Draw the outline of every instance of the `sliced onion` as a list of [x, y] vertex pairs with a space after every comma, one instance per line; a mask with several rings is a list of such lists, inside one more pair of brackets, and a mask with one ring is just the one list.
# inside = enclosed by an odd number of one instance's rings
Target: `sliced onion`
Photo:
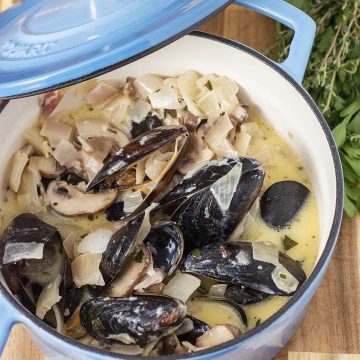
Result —
[[297, 290], [299, 283], [299, 282], [282, 264], [278, 263], [275, 267], [271, 274], [272, 279], [277, 287], [288, 294], [292, 293]]
[[[24, 149], [20, 149], [22, 150], [17, 150], [14, 155], [12, 161], [12, 165], [10, 173], [9, 182], [9, 187], [15, 192], [17, 192], [19, 188], [21, 180], [22, 175], [25, 167], [29, 159], [28, 151], [24, 151]], [[31, 148], [33, 147], [30, 144]]]
[[186, 333], [194, 329], [194, 325], [192, 320], [191, 319], [187, 317], [188, 318], [185, 318], [182, 324], [176, 331], [176, 335], [181, 335]]
[[178, 87], [186, 105], [191, 113], [196, 116], [201, 117], [204, 115], [194, 101], [200, 92], [198, 86], [197, 88], [196, 81], [198, 80], [199, 76], [195, 71], [191, 70], [184, 73], [179, 76], [177, 81]]
[[220, 102], [217, 95], [214, 91], [209, 91], [207, 92], [203, 92], [199, 94], [196, 100], [197, 101], [197, 105], [206, 116], [208, 118], [218, 118], [220, 115], [222, 111], [220, 106]]
[[29, 165], [29, 169], [34, 170], [38, 170], [43, 175], [51, 174], [55, 172], [56, 172], [57, 167], [56, 160], [52, 157], [44, 158], [46, 157], [40, 156], [42, 157], [37, 156], [34, 156], [30, 157]]
[[104, 137], [114, 139], [119, 145], [121, 147], [125, 146], [129, 141], [128, 137], [121, 131], [116, 129], [111, 129], [108, 123], [103, 119], [99, 119], [84, 118], [78, 119], [75, 123], [75, 125], [79, 134], [82, 138], [87, 139], [94, 137]]
[[40, 134], [40, 129], [35, 127], [34, 127], [26, 129], [23, 133], [23, 135], [26, 141], [34, 147], [35, 151], [42, 153], [45, 157], [49, 157], [50, 153], [51, 153], [51, 149], [48, 143]]
[[120, 195], [121, 199], [124, 203], [124, 212], [126, 213], [130, 213], [134, 211], [143, 201], [143, 199], [142, 195], [140, 191], [136, 191], [129, 190], [122, 192]]
[[138, 123], [142, 122], [148, 114], [150, 112], [151, 108], [150, 104], [146, 101], [142, 99], [138, 99], [140, 100], [136, 101], [133, 107], [129, 113], [130, 118], [133, 122]]
[[210, 289], [209, 290], [208, 295], [214, 297], [224, 297], [227, 288], [227, 284], [215, 284], [217, 285], [212, 285]]
[[235, 327], [234, 325], [217, 325], [205, 332], [204, 334], [197, 338], [196, 342], [196, 346], [200, 348], [208, 348], [213, 347], [234, 339], [237, 336], [241, 335], [241, 330]]
[[51, 146], [57, 146], [60, 141], [63, 140], [68, 140], [71, 138], [72, 132], [73, 130], [71, 126], [62, 123], [49, 120], [45, 120], [40, 131], [40, 135], [48, 138], [49, 142]]
[[3, 257], [3, 264], [13, 263], [25, 259], [43, 259], [43, 252], [44, 244], [42, 243], [31, 242], [25, 243], [17, 242], [19, 243], [8, 243], [5, 245], [5, 249]]
[[202, 282], [196, 277], [189, 274], [177, 273], [169, 282], [165, 288], [163, 294], [180, 300], [185, 303], [195, 291], [195, 290], [199, 288]]
[[230, 117], [236, 121], [239, 124], [243, 123], [244, 121], [248, 119], [249, 115], [245, 107], [241, 105], [238, 105], [230, 115]]
[[56, 330], [61, 334], [63, 333], [64, 323], [64, 316], [60, 310], [58, 304], [56, 304], [52, 306], [52, 309], [54, 313], [56, 321]]
[[213, 74], [207, 74], [203, 76], [196, 81], [196, 84], [201, 92], [205, 92], [210, 91], [213, 89], [213, 83], [214, 85], [216, 78], [217, 80], [217, 76]]
[[85, 95], [85, 98], [88, 103], [96, 107], [102, 107], [119, 93], [118, 89], [101, 80], [98, 80], [94, 87], [91, 89], [89, 93]]
[[80, 255], [77, 251], [77, 249], [78, 245], [82, 239], [80, 236], [79, 232], [74, 231], [70, 231], [65, 237], [63, 242], [63, 246], [67, 255], [70, 260], [72, 260], [76, 257]]
[[[239, 103], [238, 99], [235, 92], [232, 91], [231, 87], [228, 87], [229, 83], [226, 83], [219, 86], [216, 86], [214, 91], [216, 95], [219, 100], [221, 107], [222, 110], [228, 112], [226, 113], [230, 113], [233, 112], [238, 105]], [[223, 79], [225, 78], [221, 78], [219, 79]]]
[[136, 168], [136, 184], [142, 184], [144, 180], [145, 174], [145, 165], [147, 161], [147, 159], [145, 158], [137, 163]]
[[157, 91], [163, 87], [164, 80], [159, 76], [157, 75], [151, 74], [147, 74], [145, 75], [140, 77], [135, 80], [134, 81], [134, 85], [138, 93], [144, 98], [150, 94], [151, 94]]
[[103, 253], [106, 249], [111, 238], [114, 233], [108, 229], [102, 228], [90, 233], [84, 237], [78, 245], [77, 250], [79, 254], [90, 253]]
[[233, 145], [237, 152], [240, 157], [246, 157], [247, 155], [248, 148], [251, 140], [251, 135], [242, 130], [242, 131], [236, 134], [236, 138], [234, 143]]
[[157, 92], [150, 94], [149, 97], [152, 107], [156, 109], [181, 109], [181, 106], [179, 102], [176, 94], [172, 87], [168, 85], [161, 89]]
[[64, 94], [58, 105], [57, 105], [55, 109], [52, 113], [50, 118], [53, 119], [53, 118], [61, 113], [68, 112], [71, 110], [78, 108], [82, 105], [83, 105], [83, 98], [77, 94], [77, 86], [70, 86], [70, 87], [63, 89]]
[[269, 242], [255, 242], [252, 244], [253, 252], [253, 259], [259, 261], [266, 262], [272, 264], [276, 266], [279, 264], [279, 252], [275, 245]]
[[104, 161], [104, 160], [109, 154], [111, 150], [113, 145], [113, 141], [111, 139], [103, 137], [93, 137], [89, 139], [88, 138], [87, 142], [96, 153], [100, 161]]
[[173, 152], [162, 153], [161, 151], [156, 151], [156, 152], [151, 155], [150, 155], [145, 164], [145, 174], [152, 180], [156, 180], [161, 174], [162, 173], [173, 156]]
[[86, 151], [82, 150], [79, 153], [80, 157], [81, 167], [85, 170], [87, 174], [89, 179], [91, 179], [101, 170], [103, 166], [103, 162], [100, 159], [95, 152], [90, 153]]
[[119, 129], [123, 131], [128, 135], [127, 131], [124, 130], [128, 121], [130, 118], [129, 113], [133, 103], [131, 99], [127, 96], [122, 95], [118, 95], [108, 104], [106, 106], [103, 110], [110, 122], [112, 124]]
[[135, 243], [137, 246], [142, 245], [143, 242], [149, 233], [151, 229], [150, 216], [149, 216], [152, 209], [153, 209], [159, 204], [155, 203], [153, 203], [145, 210], [144, 214], [144, 218], [139, 230], [137, 236]]
[[53, 153], [53, 156], [60, 165], [65, 166], [68, 168], [72, 167], [77, 160], [79, 160], [80, 156], [78, 152], [75, 148], [73, 144], [66, 140], [61, 140], [60, 142]]
[[102, 275], [99, 269], [99, 267], [101, 260], [102, 254], [97, 254], [87, 253], [79, 256], [72, 261], [71, 265], [73, 277], [73, 280], [76, 286], [80, 288], [81, 286], [88, 285], [96, 285], [101, 286], [105, 285]]
[[258, 124], [254, 122], [246, 122], [241, 125], [241, 129], [245, 129], [243, 130], [250, 135], [255, 138], [257, 137], [261, 137], [264, 135]]
[[62, 278], [60, 274], [55, 278], [55, 280], [43, 288], [42, 292], [40, 294], [38, 301], [36, 305], [36, 314], [40, 319], [44, 319], [47, 312], [57, 303], [61, 300], [61, 296], [59, 294], [59, 289], [61, 282]]

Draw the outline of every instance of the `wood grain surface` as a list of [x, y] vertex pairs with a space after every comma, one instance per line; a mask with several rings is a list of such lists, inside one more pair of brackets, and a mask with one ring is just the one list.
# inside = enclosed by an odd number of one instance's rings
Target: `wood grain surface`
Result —
[[[345, 217], [342, 225], [341, 234], [335, 252], [324, 280], [315, 297], [311, 303], [305, 320], [295, 336], [276, 358], [276, 360], [360, 360], [360, 352], [360, 218], [352, 220]], [[200, 29], [240, 41], [258, 50], [273, 50], [275, 42], [275, 26], [274, 22], [254, 12], [235, 6], [231, 6], [202, 26]], [[44, 360], [45, 358], [33, 343], [21, 325], [17, 325], [13, 329], [1, 360]], [[0, 0], [0, 9], [4, 9], [11, 4], [11, 0]]]

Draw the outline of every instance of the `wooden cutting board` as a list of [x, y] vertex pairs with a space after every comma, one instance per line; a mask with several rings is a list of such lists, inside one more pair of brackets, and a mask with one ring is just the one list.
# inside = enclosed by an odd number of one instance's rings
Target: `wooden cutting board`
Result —
[[[337, 247], [324, 280], [314, 299], [311, 303], [306, 317], [300, 329], [284, 350], [275, 358], [279, 360], [360, 360], [360, 217], [352, 221], [345, 217]], [[218, 34], [239, 41], [259, 50], [267, 50], [271, 52], [275, 49], [275, 25], [273, 21], [251, 11], [235, 6], [231, 6], [202, 26], [202, 30]], [[19, 324], [13, 330], [1, 360], [45, 360], [44, 356], [32, 342], [23, 328]], [[3, 10], [12, 4], [13, 0], [0, 0], [0, 9]], [[340, 354], [354, 354], [352, 355], [338, 355]]]

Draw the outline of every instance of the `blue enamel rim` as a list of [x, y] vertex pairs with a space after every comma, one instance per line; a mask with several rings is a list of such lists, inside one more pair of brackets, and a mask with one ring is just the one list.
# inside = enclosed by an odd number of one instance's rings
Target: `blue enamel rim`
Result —
[[[294, 304], [302, 298], [307, 290], [316, 282], [317, 278], [330, 259], [336, 244], [340, 229], [343, 212], [343, 176], [341, 162], [337, 148], [331, 132], [323, 116], [310, 96], [303, 87], [299, 84], [275, 63], [257, 51], [235, 41], [218, 36], [198, 31], [194, 31], [188, 36], [194, 36], [219, 42], [235, 48], [252, 56], [264, 63], [274, 70], [292, 85], [306, 102], [316, 117], [326, 137], [331, 153], [335, 170], [336, 182], [336, 201], [334, 217], [327, 243], [321, 256], [314, 269], [306, 281], [291, 299], [276, 313], [257, 327], [245, 334], [239, 339], [235, 339], [224, 344], [192, 354], [188, 354], [164, 356], [160, 358], [171, 360], [193, 358], [203, 358], [219, 356], [227, 353], [232, 350], [236, 350], [237, 346], [256, 336], [282, 317]], [[28, 318], [31, 322], [49, 334], [88, 354], [99, 358], [104, 357], [115, 359], [145, 359], [141, 356], [125, 355], [117, 354], [95, 348], [78, 342], [57, 332], [20, 305], [0, 282], [0, 292], [4, 298], [24, 316]], [[121, 63], [107, 68], [107, 70], [94, 73], [82, 78], [83, 82], [93, 77], [118, 68], [125, 64]], [[5, 101], [0, 107], [0, 112], [4, 109], [9, 101]], [[59, 85], [57, 88], [71, 85], [67, 82]], [[146, 357], [153, 360], [159, 359], [159, 356]], [[51, 338], [47, 340], [51, 342]]]

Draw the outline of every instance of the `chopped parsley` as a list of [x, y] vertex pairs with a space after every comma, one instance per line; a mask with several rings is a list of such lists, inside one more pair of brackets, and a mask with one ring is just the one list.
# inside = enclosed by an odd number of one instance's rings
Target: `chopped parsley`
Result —
[[282, 244], [285, 251], [287, 251], [296, 246], [297, 244], [298, 246], [298, 242], [297, 242], [289, 237], [290, 236], [285, 235], [283, 239], [282, 240]]

